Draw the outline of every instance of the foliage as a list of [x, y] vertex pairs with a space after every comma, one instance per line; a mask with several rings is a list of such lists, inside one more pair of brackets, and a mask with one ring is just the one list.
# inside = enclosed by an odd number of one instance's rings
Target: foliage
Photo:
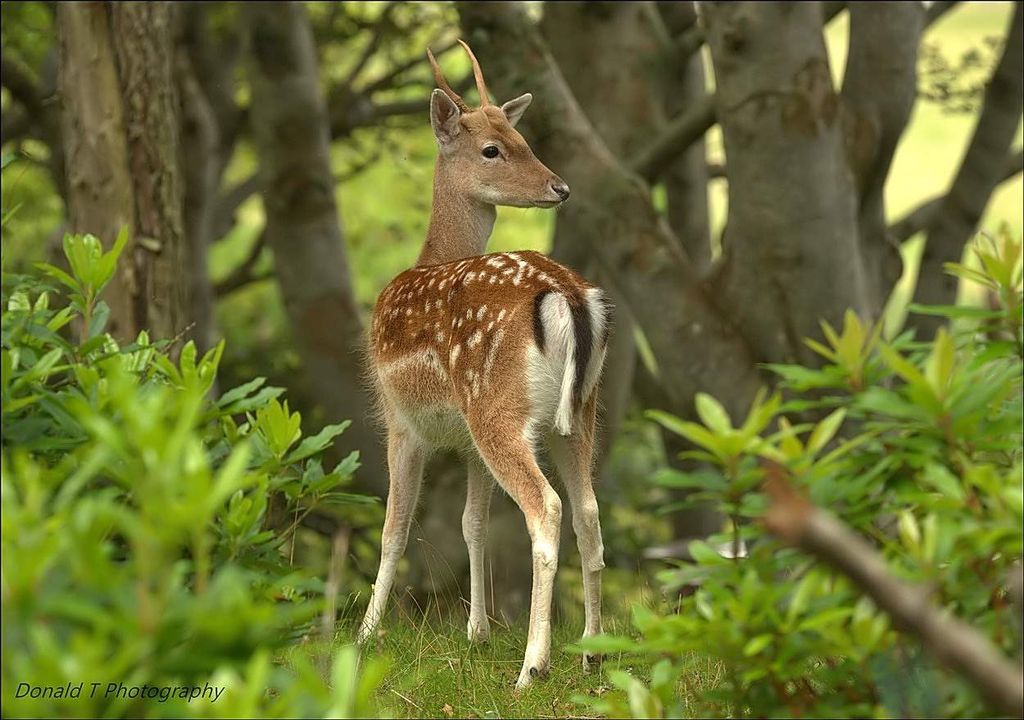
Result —
[[[3, 684], [3, 715], [164, 716], [284, 716], [371, 713], [370, 697], [383, 669], [378, 662], [356, 673], [356, 652], [344, 647], [336, 654], [328, 685], [313, 660], [283, 668], [273, 662], [277, 654], [303, 632], [322, 606], [322, 582], [289, 566], [286, 553], [300, 519], [317, 506], [365, 503], [371, 499], [342, 491], [359, 463], [355, 452], [328, 472], [318, 457], [347, 424], [332, 425], [303, 438], [298, 415], [260, 377], [211, 399], [223, 344], [200, 357], [190, 342], [175, 357], [169, 341], [151, 342], [145, 332], [122, 346], [103, 330], [110, 311], [99, 295], [114, 273], [124, 236], [106, 253], [95, 236], [66, 236], [63, 245], [71, 272], [41, 263], [42, 276], [3, 276], [2, 354]], [[106, 692], [109, 683], [159, 687], [223, 685], [228, 688], [218, 701], [130, 699]], [[16, 698], [18, 685], [57, 686], [84, 682], [86, 688], [79, 699]], [[280, 531], [269, 520], [268, 498], [279, 499], [283, 517], [296, 519]]]
[[[697, 586], [696, 591], [663, 615], [636, 607], [633, 621], [641, 639], [602, 636], [584, 644], [596, 650], [635, 652], [651, 661], [649, 684], [619, 670], [609, 675], [620, 691], [587, 703], [598, 712], [639, 717], [675, 716], [683, 712], [679, 684], [698, 656], [718, 658], [727, 670], [718, 686], [701, 696], [697, 714], [755, 716], [978, 716], [989, 711], [971, 687], [937, 667], [846, 579], [769, 537], [757, 521], [765, 509], [760, 458], [783, 463], [814, 504], [832, 510], [876, 545], [897, 577], [934, 588], [934, 601], [974, 626], [1011, 656], [1019, 651], [1019, 620], [1006, 595], [1007, 572], [1022, 554], [1022, 362], [1021, 245], [1006, 234], [999, 241], [976, 246], [979, 269], [950, 264], [950, 271], [989, 288], [992, 308], [918, 308], [959, 319], [953, 334], [942, 328], [931, 343], [915, 343], [906, 335], [888, 343], [850, 312], [840, 332], [823, 324], [826, 343], [807, 342], [825, 361], [821, 368], [772, 365], [790, 399], [761, 393], [738, 428], [715, 399], [702, 394], [695, 405], [701, 422], [685, 422], [661, 412], [651, 417], [694, 444], [687, 456], [703, 461], [708, 469], [696, 472], [663, 471], [657, 479], [665, 486], [694, 488], [693, 501], [710, 500], [735, 520], [728, 534], [689, 546], [696, 564], [666, 570], [660, 575], [669, 589]], [[752, 548], [747, 559], [726, 559], [711, 544], [742, 539]]]

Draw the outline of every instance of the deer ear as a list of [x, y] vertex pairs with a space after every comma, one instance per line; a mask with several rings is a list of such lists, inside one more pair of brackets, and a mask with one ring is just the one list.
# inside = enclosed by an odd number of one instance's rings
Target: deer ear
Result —
[[449, 96], [439, 89], [434, 89], [431, 96], [430, 111], [430, 116], [432, 128], [440, 146], [444, 148], [448, 146], [460, 132], [459, 119], [462, 113]]
[[518, 122], [532, 101], [532, 93], [526, 93], [518, 97], [503, 104], [501, 108], [507, 118], [510, 125], [514, 127]]

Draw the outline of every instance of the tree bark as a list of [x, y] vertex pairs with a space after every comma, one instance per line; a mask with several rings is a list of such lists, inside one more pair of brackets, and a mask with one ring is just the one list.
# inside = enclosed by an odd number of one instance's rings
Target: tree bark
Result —
[[[965, 155], [951, 186], [931, 221], [921, 262], [914, 302], [925, 304], [953, 304], [959, 281], [943, 271], [943, 263], [958, 261], [962, 256], [965, 245], [976, 230], [989, 200], [1003, 173], [1004, 160], [1009, 154], [1021, 120], [1021, 107], [1024, 102], [1024, 33], [1021, 29], [1024, 22], [1024, 4], [1017, 2], [1011, 17], [1001, 57], [986, 88], [983, 103], [975, 130]], [[907, 321], [916, 328], [918, 339], [930, 339], [944, 321], [940, 316], [912, 315]]]
[[925, 9], [921, 3], [889, 2], [861, 3], [850, 3], [850, 29], [849, 50], [842, 91], [848, 160], [854, 173], [859, 200], [858, 224], [872, 317], [878, 316], [901, 273], [902, 265], [898, 244], [888, 235], [884, 198], [885, 184], [896, 147], [909, 119], [917, 94], [917, 55], [925, 19]]
[[313, 40], [305, 5], [286, 3], [251, 3], [243, 6], [253, 56], [249, 71], [252, 85], [251, 126], [260, 161], [268, 243], [274, 253], [275, 271], [304, 368], [305, 381], [312, 397], [318, 399], [328, 423], [350, 418], [353, 424], [340, 439], [341, 446], [361, 449], [363, 465], [359, 478], [364, 486], [383, 496], [387, 490], [387, 476], [382, 458], [380, 438], [371, 416], [371, 399], [362, 378], [361, 352], [365, 339], [352, 290], [335, 197], [330, 162], [329, 134], [323, 98], [320, 93]]
[[109, 5], [112, 40], [116, 56], [124, 113], [124, 126], [129, 172], [134, 190], [134, 217], [135, 237], [129, 251], [137, 284], [133, 298], [136, 321], [157, 337], [173, 338], [190, 327], [188, 254], [183, 235], [181, 177], [178, 152], [178, 105], [174, 72], [174, 4], [167, 2], [122, 2]]
[[183, 215], [185, 240], [188, 251], [188, 283], [191, 289], [189, 314], [195, 324], [192, 334], [202, 351], [211, 347], [216, 343], [217, 330], [214, 316], [214, 294], [208, 266], [208, 252], [211, 241], [214, 204], [219, 176], [216, 156], [220, 146], [217, 122], [210, 105], [197, 80], [186, 46], [182, 42], [176, 51], [176, 79], [180, 101], [181, 134], [180, 161], [183, 172]]
[[[60, 41], [60, 84], [62, 103], [62, 122], [67, 183], [67, 209], [70, 232], [94, 234], [110, 247], [123, 227], [133, 229], [135, 211], [119, 82], [106, 5], [96, 2], [62, 3], [57, 6]], [[131, 250], [127, 248], [114, 278], [103, 293], [112, 312], [106, 329], [121, 342], [134, 339], [141, 327], [136, 314], [133, 300], [138, 284], [130, 257]]]
[[846, 308], [868, 317], [871, 309], [857, 233], [857, 197], [844, 152], [839, 100], [834, 91], [822, 31], [821, 7], [816, 3], [732, 3], [702, 6], [717, 81], [716, 100], [729, 171], [729, 222], [723, 241], [726, 259], [720, 279], [721, 301], [760, 361], [816, 363], [815, 355], [803, 345], [803, 338], [820, 336], [819, 319], [838, 325]]
[[[709, 212], [707, 159], [706, 144], [702, 133], [664, 173], [669, 224], [682, 243], [697, 272], [705, 272], [711, 265], [712, 255]], [[663, 99], [667, 117], [678, 117], [707, 98], [704, 59], [700, 53], [694, 53], [670, 70], [664, 81]], [[671, 36], [678, 37], [698, 26], [695, 4], [687, 2], [660, 2], [657, 7]]]

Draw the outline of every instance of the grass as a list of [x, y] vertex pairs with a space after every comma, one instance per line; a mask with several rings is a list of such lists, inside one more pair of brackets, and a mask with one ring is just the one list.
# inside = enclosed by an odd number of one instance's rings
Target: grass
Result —
[[[411, 599], [393, 600], [376, 638], [364, 651], [364, 659], [382, 658], [388, 667], [375, 698], [380, 716], [404, 718], [426, 717], [533, 718], [593, 717], [595, 713], [582, 699], [622, 695], [609, 676], [616, 669], [647, 682], [650, 664], [625, 653], [607, 653], [601, 666], [585, 673], [576, 644], [584, 628], [578, 567], [567, 565], [559, 571], [553, 621], [550, 669], [547, 678], [539, 678], [526, 690], [516, 694], [514, 686], [522, 664], [527, 634], [527, 614], [510, 623], [491, 617], [491, 637], [487, 643], [471, 644], [466, 637], [467, 610], [442, 613], [433, 605], [419, 609]], [[631, 609], [635, 603], [650, 607], [664, 604], [641, 570], [606, 569], [603, 624], [606, 634], [633, 636]], [[686, 716], [700, 716], [700, 699], [719, 682], [723, 669], [712, 659], [695, 659], [679, 686], [680, 698], [691, 698]], [[351, 602], [336, 630], [332, 650], [353, 643], [360, 616]], [[311, 641], [294, 646], [281, 660], [288, 665], [303, 654], [320, 660], [325, 656], [323, 644]]]
[[[647, 682], [648, 667], [623, 654], [607, 655], [601, 667], [585, 673], [574, 645], [582, 631], [583, 620], [556, 622], [553, 628], [550, 670], [548, 677], [536, 680], [528, 689], [518, 693], [513, 688], [521, 667], [526, 638], [526, 619], [509, 625], [492, 619], [490, 641], [474, 645], [466, 639], [464, 620], [450, 619], [444, 621], [392, 611], [365, 653], [386, 659], [387, 671], [375, 697], [380, 717], [417, 718], [428, 717], [531, 718], [597, 717], [582, 699], [623, 692], [613, 686], [609, 678], [610, 670], [621, 670]], [[695, 665], [699, 669], [687, 675], [680, 685], [680, 696], [696, 698], [715, 685], [723, 670], [711, 660]], [[354, 642], [356, 620], [351, 620], [341, 628], [335, 638], [338, 646]], [[606, 632], [627, 632], [628, 621], [613, 616], [605, 619]], [[311, 643], [296, 646], [284, 661], [298, 653], [320, 653], [323, 648]], [[699, 706], [694, 702], [686, 716], [699, 716]]]

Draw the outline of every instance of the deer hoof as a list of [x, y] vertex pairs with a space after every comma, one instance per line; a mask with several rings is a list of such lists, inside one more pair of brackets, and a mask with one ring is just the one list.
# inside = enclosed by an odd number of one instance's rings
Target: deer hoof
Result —
[[603, 654], [597, 653], [585, 653], [582, 657], [582, 666], [584, 673], [588, 673], [593, 669], [599, 669], [603, 661]]

